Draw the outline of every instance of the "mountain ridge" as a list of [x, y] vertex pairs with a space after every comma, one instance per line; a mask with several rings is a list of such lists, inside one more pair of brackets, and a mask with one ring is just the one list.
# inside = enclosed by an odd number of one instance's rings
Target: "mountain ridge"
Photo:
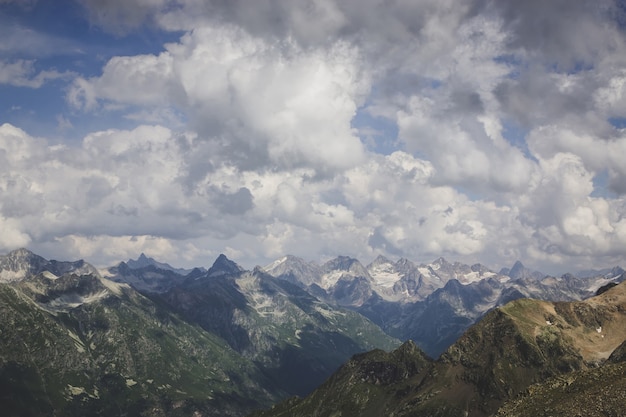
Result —
[[[506, 411], [528, 390], [551, 389], [550, 378], [570, 378], [577, 383], [597, 369], [604, 369], [611, 374], [613, 363], [623, 360], [626, 349], [626, 283], [622, 283], [602, 294], [585, 301], [575, 302], [551, 302], [527, 299], [516, 300], [490, 312], [466, 332], [437, 360], [430, 359], [417, 348], [408, 348], [410, 341], [403, 345], [404, 352], [411, 352], [398, 362], [398, 353], [384, 354], [376, 351], [355, 356], [309, 396], [280, 403], [269, 410], [252, 414], [258, 417], [295, 417], [315, 415], [321, 417], [340, 417], [392, 415], [399, 417], [425, 415], [436, 417], [491, 417], [500, 411], [502, 416], [518, 416], [515, 411]], [[626, 404], [613, 401], [612, 415], [621, 415], [616, 410], [626, 410]], [[413, 369], [409, 372], [397, 373], [397, 369]], [[550, 415], [543, 409], [537, 415]], [[421, 365], [416, 367], [410, 365], [417, 362]]]

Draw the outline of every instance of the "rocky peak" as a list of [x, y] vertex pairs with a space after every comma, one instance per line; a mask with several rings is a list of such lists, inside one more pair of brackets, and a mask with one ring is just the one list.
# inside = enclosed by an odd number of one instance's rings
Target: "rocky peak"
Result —
[[146, 266], [151, 265], [154, 263], [154, 259], [150, 258], [149, 258], [142, 252], [138, 258], [137, 259], [137, 260], [130, 259], [127, 261], [127, 265], [132, 269], [138, 269]]
[[47, 262], [45, 259], [24, 248], [20, 248], [11, 252], [4, 256], [0, 257], [0, 282], [6, 282], [22, 280], [28, 276], [40, 272], [44, 267]]
[[449, 265], [449, 263], [444, 257], [440, 257], [438, 258], [432, 262], [432, 265], [440, 266], [444, 266]]
[[211, 267], [208, 271], [207, 274], [208, 277], [214, 277], [226, 275], [230, 275], [237, 274], [244, 270], [239, 265], [227, 258], [224, 254], [220, 254]]
[[369, 269], [374, 266], [378, 266], [382, 265], [391, 264], [391, 262], [389, 259], [382, 255], [378, 255], [367, 267]]
[[321, 274], [320, 267], [312, 262], [308, 262], [298, 257], [291, 255], [286, 255], [286, 256], [275, 261], [263, 268], [265, 272], [275, 277], [287, 280], [291, 282], [307, 285], [310, 285], [318, 281]]
[[479, 263], [475, 264], [474, 264], [470, 267], [471, 271], [476, 272], [483, 273], [490, 272], [490, 269], [483, 265]]
[[520, 260], [516, 261], [511, 269], [504, 269], [500, 272], [510, 277], [514, 280], [523, 279], [541, 279], [545, 275], [537, 271], [533, 271], [525, 267]]
[[344, 271], [349, 272], [353, 275], [358, 276], [368, 276], [369, 274], [365, 268], [357, 259], [346, 256], [341, 256], [329, 261], [324, 264], [323, 269], [325, 272], [336, 271]]
[[158, 262], [153, 258], [147, 256], [142, 252], [137, 260], [129, 259], [126, 263], [129, 268], [136, 270], [150, 267], [163, 270], [171, 271], [181, 275], [185, 275], [189, 274], [192, 270], [181, 268], [176, 268], [167, 263]]

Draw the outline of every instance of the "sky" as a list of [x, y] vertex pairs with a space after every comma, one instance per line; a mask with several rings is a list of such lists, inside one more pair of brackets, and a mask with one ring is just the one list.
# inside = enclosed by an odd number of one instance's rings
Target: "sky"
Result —
[[368, 263], [378, 255], [427, 263], [441, 256], [453, 262], [481, 263], [495, 270], [521, 260], [527, 267], [553, 274], [626, 264], [626, 4], [621, 0], [213, 0], [0, 0], [0, 253], [24, 246], [48, 259], [83, 259], [102, 267], [145, 254], [178, 267], [209, 266], [221, 252], [249, 270], [289, 254], [319, 262], [344, 254]]

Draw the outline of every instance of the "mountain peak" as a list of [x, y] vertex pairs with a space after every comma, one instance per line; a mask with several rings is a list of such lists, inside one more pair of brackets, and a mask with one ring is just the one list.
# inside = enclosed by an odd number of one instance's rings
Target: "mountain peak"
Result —
[[519, 279], [536, 278], [542, 278], [543, 274], [539, 272], [530, 270], [523, 265], [521, 261], [517, 260], [511, 269], [507, 271], [509, 273], [505, 274], [509, 276], [515, 280]]
[[227, 258], [225, 254], [220, 254], [215, 261], [209, 270], [206, 276], [213, 277], [227, 275], [236, 274], [244, 270], [239, 265]]
[[340, 270], [349, 271], [354, 264], [361, 264], [357, 259], [347, 256], [341, 255], [329, 261], [324, 264], [324, 269], [329, 270]]
[[379, 254], [372, 262], [370, 265], [379, 265], [384, 264], [391, 263], [390, 260], [381, 254]]
[[155, 265], [157, 262], [153, 259], [148, 257], [142, 252], [137, 259], [137, 260], [130, 259], [125, 263], [132, 269], [137, 269], [145, 267], [151, 265]]
[[47, 260], [24, 248], [20, 248], [11, 252], [4, 256], [0, 256], [0, 282], [5, 282], [18, 281], [23, 279], [30, 275], [40, 272], [48, 262]]
[[125, 264], [131, 269], [140, 269], [152, 266], [162, 270], [166, 270], [171, 271], [177, 273], [181, 275], [185, 275], [189, 274], [192, 270], [181, 268], [176, 268], [167, 263], [159, 262], [153, 258], [147, 256], [142, 252], [136, 260], [130, 259]]
[[34, 256], [35, 254], [29, 250], [25, 248], [19, 248], [17, 249], [12, 251], [7, 254], [8, 257], [25, 257]]
[[301, 258], [291, 255], [286, 255], [263, 268], [265, 272], [275, 277], [283, 279], [295, 283], [305, 285], [310, 285], [318, 281], [321, 274], [319, 265], [312, 262], [307, 262]]

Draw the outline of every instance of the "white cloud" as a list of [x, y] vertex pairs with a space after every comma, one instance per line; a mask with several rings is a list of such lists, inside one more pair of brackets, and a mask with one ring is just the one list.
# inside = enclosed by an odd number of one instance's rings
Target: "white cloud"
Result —
[[528, 138], [529, 145], [535, 154], [543, 158], [547, 159], [564, 152], [578, 155], [592, 174], [599, 175], [603, 170], [608, 170], [611, 189], [621, 195], [626, 194], [626, 167], [623, 163], [626, 157], [626, 132], [622, 131], [615, 132], [615, 136], [606, 138], [582, 131], [575, 132], [566, 127], [553, 125], [539, 128], [532, 131]]
[[233, 27], [197, 28], [183, 37], [179, 43], [167, 45], [168, 50], [157, 56], [149, 55], [113, 58], [105, 66], [101, 77], [89, 79], [78, 78], [68, 94], [68, 101], [76, 107], [92, 111], [102, 100], [127, 105], [174, 106], [184, 112], [199, 135], [212, 144], [212, 152], [226, 163], [234, 163], [245, 169], [274, 166], [284, 170], [302, 166], [313, 166], [319, 172], [350, 167], [364, 159], [364, 148], [349, 124], [368, 89], [367, 74], [358, 68], [359, 53], [348, 45], [340, 42], [327, 49], [304, 50], [292, 43], [270, 44]]
[[45, 83], [51, 80], [60, 79], [66, 79], [71, 77], [73, 73], [65, 72], [59, 72], [55, 70], [44, 70], [37, 72], [34, 60], [30, 60], [16, 59], [18, 60], [6, 61], [0, 60], [0, 84], [6, 84], [18, 87], [39, 88]]

